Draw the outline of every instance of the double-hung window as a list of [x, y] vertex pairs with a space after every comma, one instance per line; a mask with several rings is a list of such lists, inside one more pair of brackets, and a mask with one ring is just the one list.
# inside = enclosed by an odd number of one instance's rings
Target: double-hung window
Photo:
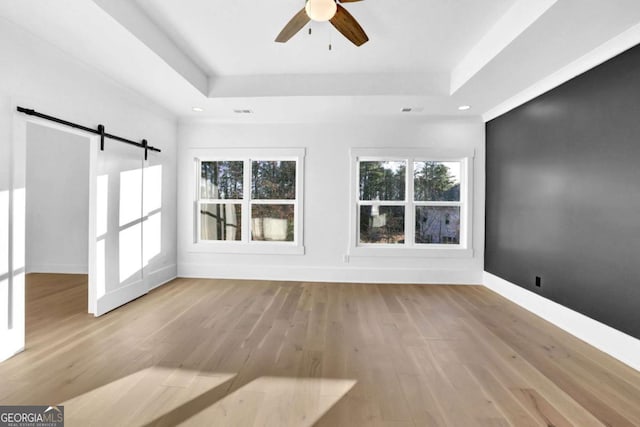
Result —
[[201, 150], [195, 158], [196, 168], [195, 241], [196, 250], [230, 252], [302, 253], [302, 185], [304, 150], [298, 149], [272, 149], [225, 149], [221, 150]]
[[405, 255], [409, 252], [422, 256], [436, 255], [438, 249], [450, 256], [470, 254], [470, 190], [472, 154], [442, 153], [413, 149], [401, 150], [353, 149], [352, 154], [352, 229], [350, 252], [354, 255]]

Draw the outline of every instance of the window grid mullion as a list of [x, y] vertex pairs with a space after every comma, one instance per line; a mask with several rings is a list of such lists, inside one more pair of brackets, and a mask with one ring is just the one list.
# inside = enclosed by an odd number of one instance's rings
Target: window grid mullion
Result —
[[[360, 190], [360, 178], [361, 180], [360, 171], [360, 163], [361, 159], [357, 158], [355, 160], [355, 183], [351, 183], [351, 185], [355, 185], [355, 197], [356, 201], [355, 216], [355, 240], [354, 245], [357, 246], [360, 244], [360, 226], [361, 222], [360, 215], [360, 197], [361, 199]], [[353, 202], [353, 200], [350, 201]]]
[[214, 204], [212, 203], [219, 204], [241, 204], [243, 201], [243, 199], [199, 199], [199, 202], [203, 203]]
[[468, 222], [470, 219], [467, 214], [467, 209], [469, 209], [469, 200], [467, 196], [469, 190], [467, 186], [469, 177], [467, 175], [468, 171], [468, 159], [461, 160], [460, 181], [460, 201], [465, 203], [461, 203], [460, 212], [460, 235], [459, 244], [463, 245], [463, 242], [468, 242], [468, 238], [467, 234], [469, 225]]
[[407, 200], [391, 201], [373, 201], [369, 200], [363, 201], [358, 200], [356, 204], [363, 206], [371, 206], [375, 205], [378, 206], [406, 206], [411, 202], [405, 201]]
[[252, 184], [251, 179], [252, 175], [251, 170], [252, 162], [250, 158], [244, 160], [243, 187], [243, 198], [242, 221], [243, 226], [241, 240], [244, 243], [250, 243], [251, 228], [250, 230], [251, 222], [251, 216], [250, 207]]
[[406, 169], [405, 199], [407, 200], [407, 204], [405, 208], [405, 240], [404, 247], [413, 247], [415, 240], [415, 210], [413, 206], [414, 193], [413, 166], [413, 159], [410, 158], [406, 160], [407, 164]]
[[195, 170], [196, 180], [194, 188], [196, 204], [195, 202], [195, 216], [196, 226], [194, 240], [196, 243], [201, 241], [201, 213], [200, 215], [201, 208], [200, 198], [201, 194], [201, 189], [200, 191], [202, 177], [201, 179], [202, 164], [200, 158], [195, 158], [195, 162], [196, 172]]
[[299, 195], [300, 186], [298, 178], [299, 178], [299, 169], [300, 171], [298, 160], [297, 158], [295, 161], [295, 166], [296, 174], [294, 180], [295, 186], [295, 190], [294, 195], [295, 197], [293, 205], [294, 212], [293, 227], [294, 230], [293, 235], [293, 241], [296, 245], [298, 241], [298, 224], [296, 220], [299, 214], [298, 209], [299, 204], [298, 202], [300, 198]]
[[416, 206], [435, 206], [433, 207], [441, 206], [445, 207], [450, 206], [459, 206], [457, 207], [463, 206], [463, 202], [457, 201], [415, 201], [412, 203]]
[[196, 229], [194, 239], [195, 242], [200, 242], [201, 240], [201, 209], [201, 203], [198, 199], [196, 202], [196, 212], [195, 216], [196, 224]]
[[292, 205], [296, 203], [296, 199], [253, 199], [249, 202], [253, 205], [265, 205], [269, 204], [280, 205]]

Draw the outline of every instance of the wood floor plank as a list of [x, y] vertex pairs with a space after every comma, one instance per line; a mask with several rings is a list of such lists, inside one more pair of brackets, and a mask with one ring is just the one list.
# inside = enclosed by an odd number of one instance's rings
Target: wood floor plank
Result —
[[539, 421], [527, 411], [510, 392], [509, 390], [504, 387], [490, 371], [481, 366], [475, 365], [466, 365], [466, 368], [476, 380], [486, 393], [495, 403], [499, 411], [502, 412], [511, 425], [521, 427], [546, 426], [550, 424]]
[[[605, 392], [599, 393], [583, 379], [589, 374], [584, 370], [583, 375], [573, 375], [562, 367], [563, 361], [571, 356], [571, 350], [556, 341], [554, 345], [549, 345], [555, 340], [535, 325], [523, 323], [497, 308], [492, 313], [493, 318], [500, 320], [491, 328], [496, 334], [510, 342], [511, 347], [533, 364], [538, 370], [553, 381], [576, 401], [585, 407], [605, 425], [626, 426], [631, 426], [635, 425], [626, 415], [626, 404], [619, 399], [612, 398]], [[474, 309], [475, 315], [487, 319], [487, 312]], [[613, 407], [606, 402], [614, 402]], [[572, 361], [568, 363], [577, 367]]]
[[0, 365], [0, 404], [65, 404], [68, 425], [172, 426], [176, 425], [381, 426], [498, 426], [502, 427], [640, 425], [640, 374], [481, 286], [403, 285], [196, 279], [178, 279], [98, 319], [86, 313], [87, 289], [86, 275], [27, 275], [26, 351]]

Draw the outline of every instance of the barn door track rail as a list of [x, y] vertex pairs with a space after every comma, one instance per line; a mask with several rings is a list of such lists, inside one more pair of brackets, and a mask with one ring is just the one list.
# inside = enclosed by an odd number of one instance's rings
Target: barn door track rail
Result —
[[34, 110], [18, 106], [17, 111], [28, 115], [37, 117], [57, 123], [94, 134], [100, 135], [100, 147], [101, 151], [104, 151], [104, 139], [107, 138], [139, 147], [145, 150], [144, 158], [147, 160], [149, 150], [157, 152], [161, 152], [161, 150], [155, 147], [148, 145], [148, 141], [142, 138], [141, 142], [137, 142], [111, 134], [105, 132], [105, 127], [101, 124], [97, 125], [97, 129], [94, 129], [71, 122], [51, 116], [37, 112]]

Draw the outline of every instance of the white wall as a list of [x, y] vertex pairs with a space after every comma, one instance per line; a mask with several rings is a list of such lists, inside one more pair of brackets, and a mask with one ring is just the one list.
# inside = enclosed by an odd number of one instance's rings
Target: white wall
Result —
[[[243, 124], [181, 123], [179, 127], [178, 214], [178, 270], [180, 276], [228, 278], [257, 278], [279, 280], [438, 283], [482, 283], [484, 234], [484, 125], [479, 119], [426, 121], [370, 119], [351, 123], [281, 124]], [[349, 243], [349, 150], [353, 147], [445, 147], [475, 149], [472, 257], [459, 259], [417, 257], [413, 258], [393, 257], [351, 257], [347, 263], [344, 259]], [[193, 192], [190, 182], [190, 174], [194, 173], [191, 148], [252, 147], [306, 147], [304, 202], [304, 255], [274, 255], [218, 254], [190, 252], [189, 244], [192, 240]]]
[[27, 127], [26, 184], [26, 273], [36, 272], [45, 273], [88, 273], [89, 214], [89, 159], [90, 147], [88, 138], [31, 123]]
[[15, 321], [22, 324], [23, 318], [14, 315], [10, 310], [16, 301], [18, 311], [24, 313], [23, 308], [20, 304], [20, 299], [16, 298], [11, 286], [15, 280], [17, 289], [22, 289], [21, 282], [24, 277], [24, 272], [12, 268], [11, 249], [9, 242], [12, 224], [10, 220], [11, 214], [11, 164], [10, 160], [12, 156], [11, 147], [9, 143], [11, 123], [11, 103], [9, 98], [0, 95], [0, 344], [0, 361], [8, 357], [23, 345], [24, 333], [22, 328], [12, 328], [10, 322]]
[[[23, 120], [15, 110], [17, 104], [88, 126], [105, 125], [107, 132], [138, 140], [144, 138], [148, 139], [150, 144], [163, 149], [162, 153], [152, 155], [147, 165], [161, 165], [161, 220], [159, 229], [160, 252], [149, 259], [141, 258], [140, 267], [147, 261], [135, 292], [145, 291], [174, 277], [176, 273], [176, 216], [175, 212], [176, 140], [176, 120], [174, 116], [151, 103], [143, 97], [117, 84], [100, 73], [7, 21], [0, 19], [0, 128], [0, 270], [6, 269], [7, 273], [0, 272], [0, 320], [0, 341], [2, 345], [0, 360], [19, 349], [24, 333], [22, 315], [24, 260], [19, 257], [24, 251], [24, 189], [26, 145], [22, 136], [14, 131], [16, 121]], [[107, 151], [97, 154], [98, 172], [102, 165], [113, 164], [140, 169], [143, 165], [142, 150], [136, 149], [134, 164], [130, 163], [122, 144], [107, 140]], [[119, 263], [105, 263], [105, 278], [118, 277], [117, 282], [105, 283], [106, 297], [113, 295], [113, 304], [122, 300], [116, 295], [131, 297], [118, 273]], [[113, 200], [107, 216], [110, 224], [119, 223], [119, 211], [114, 200], [120, 201], [120, 186], [115, 184], [109, 187], [109, 201]], [[117, 248], [118, 230], [109, 230], [117, 233], [109, 245]], [[12, 329], [8, 324], [9, 315], [14, 320]], [[11, 291], [14, 302], [6, 301]]]

